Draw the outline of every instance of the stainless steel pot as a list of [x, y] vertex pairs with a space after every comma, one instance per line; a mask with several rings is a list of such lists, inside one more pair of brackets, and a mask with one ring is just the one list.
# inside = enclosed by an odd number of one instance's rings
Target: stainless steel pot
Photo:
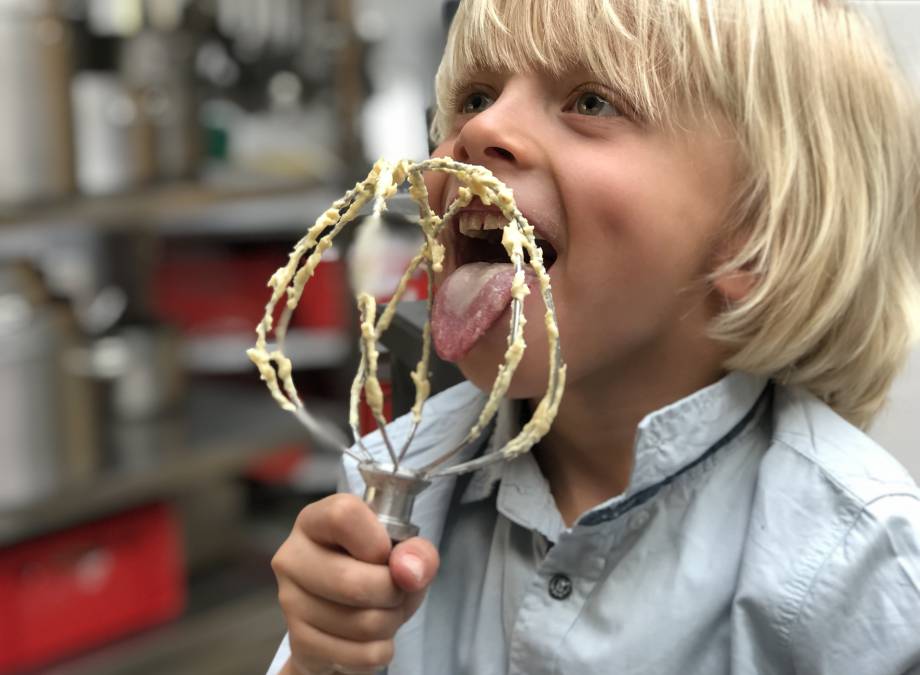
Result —
[[67, 355], [78, 346], [79, 338], [72, 315], [67, 305], [48, 301], [37, 275], [30, 267], [18, 264], [0, 265], [0, 508], [23, 504], [54, 489], [57, 485], [86, 478], [97, 469], [101, 458], [94, 390], [90, 380], [73, 373], [67, 366]]
[[123, 326], [114, 334], [97, 339], [92, 348], [92, 374], [104, 384], [107, 412], [114, 418], [125, 420], [147, 419], [175, 411], [184, 394], [184, 379], [180, 361], [180, 341], [176, 331], [165, 324]]
[[107, 420], [133, 421], [151, 419], [175, 411], [184, 396], [184, 373], [180, 361], [180, 340], [176, 330], [165, 324], [121, 325], [110, 334], [97, 338], [85, 348], [72, 351], [67, 364], [71, 370], [95, 381], [103, 416]]
[[73, 193], [74, 175], [70, 107], [70, 83], [72, 72], [72, 33], [69, 25], [54, 13], [52, 3], [41, 0], [0, 0], [0, 150], [0, 205], [55, 198]]
[[77, 180], [81, 193], [95, 195], [113, 193], [138, 187], [152, 180], [156, 172], [153, 125], [148, 114], [144, 95], [121, 82], [116, 74], [104, 72], [85, 71], [75, 76], [72, 87], [76, 154]]
[[193, 84], [194, 43], [190, 35], [177, 30], [167, 32], [147, 29], [132, 36], [123, 43], [119, 56], [119, 71], [123, 81], [134, 90], [142, 93], [146, 113], [153, 127], [154, 135], [154, 151], [157, 179], [181, 179], [191, 177], [197, 169], [200, 152], [196, 102]]

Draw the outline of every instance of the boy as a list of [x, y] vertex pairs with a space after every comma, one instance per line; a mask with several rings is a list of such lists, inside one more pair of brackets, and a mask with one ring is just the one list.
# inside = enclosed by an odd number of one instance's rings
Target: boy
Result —
[[[391, 548], [382, 527], [357, 497], [341, 494], [306, 507], [273, 562], [289, 632], [270, 673], [371, 672], [390, 663], [390, 674], [799, 673], [889, 675], [920, 672], [920, 492], [901, 467], [861, 432], [878, 409], [916, 331], [918, 304], [918, 138], [909, 96], [858, 16], [833, 0], [462, 0], [437, 78], [436, 154], [486, 166], [513, 189], [520, 209], [545, 240], [567, 372], [566, 392], [553, 427], [531, 454], [458, 480], [437, 482], [417, 499], [415, 517], [424, 535]], [[436, 348], [456, 359], [469, 380], [428, 402], [409, 466], [438, 454], [470, 427], [503, 354], [508, 322], [505, 313], [471, 341], [443, 340]], [[461, 459], [502, 446], [547, 382], [540, 299], [531, 293], [526, 306], [528, 348], [495, 426]], [[452, 272], [484, 255], [453, 225], [439, 302], [489, 291], [486, 284]], [[441, 211], [459, 187], [448, 178], [430, 177], [431, 206]], [[491, 210], [474, 201], [466, 225], [484, 224]], [[354, 466], [346, 466], [352, 490], [361, 491]], [[395, 422], [390, 435], [405, 433], [405, 421]]]

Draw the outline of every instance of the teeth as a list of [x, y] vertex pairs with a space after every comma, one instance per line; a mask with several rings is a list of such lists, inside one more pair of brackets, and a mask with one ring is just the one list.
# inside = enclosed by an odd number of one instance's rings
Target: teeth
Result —
[[475, 237], [481, 239], [486, 238], [486, 232], [490, 230], [501, 230], [505, 225], [505, 220], [503, 216], [491, 213], [474, 212], [461, 213], [456, 220], [460, 226], [460, 233], [470, 237]]
[[482, 238], [486, 237], [485, 232], [491, 230], [498, 230], [503, 228], [506, 222], [503, 216], [498, 214], [486, 214], [479, 212], [466, 212], [460, 214], [458, 218], [460, 232], [466, 236], [478, 238]]
[[505, 220], [502, 216], [495, 214], [487, 214], [484, 219], [483, 228], [484, 230], [500, 229], [504, 227]]

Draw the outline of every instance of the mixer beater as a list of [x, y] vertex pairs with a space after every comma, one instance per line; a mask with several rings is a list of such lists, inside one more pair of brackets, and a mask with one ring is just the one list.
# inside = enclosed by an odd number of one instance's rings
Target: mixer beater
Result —
[[[267, 282], [272, 292], [256, 331], [256, 345], [247, 351], [278, 405], [295, 415], [310, 432], [356, 460], [366, 485], [364, 497], [395, 542], [417, 535], [419, 529], [410, 522], [414, 499], [435, 477], [460, 474], [527, 452], [547, 432], [556, 414], [564, 388], [565, 373], [549, 278], [532, 227], [516, 206], [511, 191], [486, 168], [441, 157], [418, 162], [378, 160], [367, 177], [325, 211], [296, 244], [287, 261]], [[443, 229], [474, 197], [499, 209], [506, 220], [502, 233], [502, 244], [515, 270], [511, 290], [511, 315], [507, 347], [482, 412], [462, 441], [425, 466], [411, 469], [402, 463], [421, 422], [423, 407], [431, 389], [428, 376], [431, 348], [430, 322], [435, 274], [442, 270], [445, 249], [439, 238]], [[426, 239], [402, 276], [388, 305], [378, 318], [374, 297], [362, 292], [356, 297], [360, 318], [360, 362], [350, 390], [349, 423], [354, 443], [348, 443], [337, 430], [321, 422], [307, 411], [292, 380], [293, 364], [283, 348], [290, 319], [312, 274], [335, 237], [373, 201], [371, 215], [362, 221], [361, 228], [381, 227], [381, 216], [387, 201], [406, 182], [409, 195], [419, 208], [419, 224]], [[411, 376], [417, 393], [411, 412], [411, 428], [401, 447], [396, 447], [387, 433], [383, 411], [384, 397], [377, 375], [378, 341], [390, 325], [398, 303], [415, 273], [424, 264], [428, 283], [428, 319], [424, 325], [422, 355]], [[549, 348], [549, 375], [545, 394], [519, 433], [498, 450], [456, 465], [446, 463], [480, 435], [494, 417], [525, 350], [523, 300], [529, 292], [524, 265], [530, 265], [545, 307], [544, 320]], [[430, 207], [423, 175], [427, 170], [452, 174], [461, 186], [457, 197], [440, 217]], [[364, 444], [358, 426], [358, 409], [362, 392], [379, 428], [390, 462], [377, 463]], [[276, 324], [274, 316], [283, 298], [284, 302]]]

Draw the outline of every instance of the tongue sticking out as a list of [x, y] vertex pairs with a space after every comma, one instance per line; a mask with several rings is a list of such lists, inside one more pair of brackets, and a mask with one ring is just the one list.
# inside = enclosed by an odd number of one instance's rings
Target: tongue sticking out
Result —
[[437, 353], [443, 360], [456, 361], [464, 357], [476, 342], [502, 314], [511, 300], [511, 286], [514, 274], [513, 264], [485, 263], [479, 262], [462, 265], [444, 281], [435, 297], [432, 315], [432, 336]]

